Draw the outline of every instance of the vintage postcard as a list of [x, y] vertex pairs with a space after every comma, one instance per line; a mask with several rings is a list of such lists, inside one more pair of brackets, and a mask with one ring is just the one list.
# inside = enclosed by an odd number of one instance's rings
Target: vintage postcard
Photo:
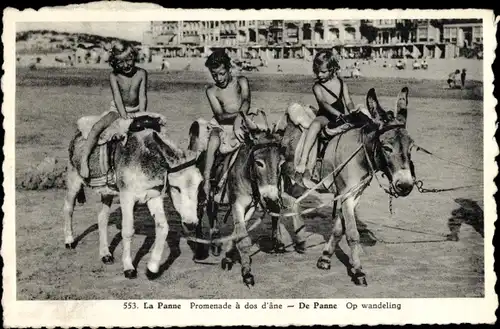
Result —
[[497, 165], [496, 120], [492, 65], [494, 59], [496, 23], [492, 10], [183, 10], [121, 2], [106, 2], [77, 6], [27, 10], [5, 9], [3, 17], [4, 72], [2, 79], [4, 127], [4, 214], [2, 238], [4, 327], [147, 326], [413, 324], [494, 323], [497, 306], [493, 251]]

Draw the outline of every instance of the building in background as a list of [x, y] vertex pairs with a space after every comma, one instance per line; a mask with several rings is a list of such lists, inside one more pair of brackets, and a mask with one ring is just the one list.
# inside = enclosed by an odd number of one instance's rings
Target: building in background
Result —
[[174, 57], [194, 57], [205, 56], [215, 49], [224, 48], [231, 56], [239, 58], [299, 58], [310, 60], [319, 49], [332, 49], [343, 57], [377, 57], [390, 58], [415, 57], [449, 58], [465, 55], [461, 49], [482, 46], [482, 20], [440, 20], [422, 19], [416, 20], [388, 19], [384, 20], [246, 20], [220, 21], [213, 20], [199, 21], [152, 21], [150, 30], [144, 34], [143, 49], [159, 56]]

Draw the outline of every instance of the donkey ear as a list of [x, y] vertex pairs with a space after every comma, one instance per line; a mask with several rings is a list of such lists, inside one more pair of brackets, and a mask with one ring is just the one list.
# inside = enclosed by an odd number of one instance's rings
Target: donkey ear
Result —
[[407, 117], [408, 95], [409, 91], [408, 87], [404, 86], [401, 90], [398, 95], [397, 99], [396, 108], [396, 116], [397, 120], [403, 122], [406, 126]]
[[379, 108], [380, 108], [379, 103], [377, 98], [376, 93], [374, 88], [371, 88], [368, 92], [366, 98], [366, 104], [369, 111], [373, 114], [377, 113]]

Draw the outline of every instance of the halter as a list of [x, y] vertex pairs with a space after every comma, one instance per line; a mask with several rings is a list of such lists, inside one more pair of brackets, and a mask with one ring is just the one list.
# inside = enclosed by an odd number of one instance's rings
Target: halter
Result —
[[165, 193], [169, 186], [168, 177], [168, 175], [181, 171], [192, 166], [196, 165], [198, 161], [198, 158], [194, 158], [186, 162], [184, 162], [176, 166], [170, 166], [167, 162], [167, 169], [164, 175], [164, 179], [163, 187], [161, 192], [162, 196]]
[[[281, 147], [281, 143], [274, 141], [269, 142], [256, 144], [253, 144], [249, 150], [247, 158], [246, 163], [252, 158], [255, 151], [266, 148], [275, 147]], [[250, 180], [251, 180], [253, 203], [257, 204], [261, 204], [262, 208], [266, 208], [263, 206], [257, 184], [255, 179], [253, 179], [254, 173], [251, 166], [249, 169]], [[278, 202], [280, 207], [282, 206], [281, 193], [281, 185], [279, 182], [278, 187], [278, 198], [279, 196]], [[279, 166], [277, 170], [279, 171]]]
[[[366, 144], [364, 138], [363, 139], [362, 144], [368, 164], [370, 168], [370, 174], [375, 177], [380, 188], [384, 190], [387, 194], [394, 198], [398, 198], [400, 196], [393, 190], [392, 183], [392, 175], [389, 173], [382, 169], [387, 176], [389, 180], [390, 184], [389, 183], [389, 188], [384, 187], [381, 183], [377, 175], [376, 176], [376, 171], [370, 158], [370, 156], [366, 148]], [[378, 140], [380, 136], [388, 131], [399, 128], [405, 128], [404, 124], [391, 124], [383, 127], [375, 132], [374, 138]], [[373, 153], [373, 157], [376, 161], [376, 151], [378, 147], [374, 145]], [[385, 161], [385, 155], [384, 158]]]

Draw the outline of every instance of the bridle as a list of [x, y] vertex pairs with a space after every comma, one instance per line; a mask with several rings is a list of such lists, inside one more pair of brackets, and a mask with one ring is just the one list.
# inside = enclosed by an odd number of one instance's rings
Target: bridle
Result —
[[179, 164], [175, 166], [170, 166], [167, 162], [167, 169], [165, 172], [163, 180], [164, 180], [163, 187], [161, 192], [162, 196], [167, 190], [170, 186], [168, 178], [169, 175], [197, 165], [199, 161], [199, 157], [196, 157], [190, 160]]
[[[370, 155], [366, 147], [366, 142], [363, 137], [362, 145], [365, 152], [365, 156], [367, 161], [370, 168], [370, 174], [375, 177], [379, 185], [386, 193], [395, 198], [398, 198], [399, 196], [393, 188], [392, 175], [388, 170], [387, 165], [388, 162], [385, 153], [381, 150], [380, 150], [384, 164], [376, 166], [379, 168], [375, 168], [373, 164]], [[378, 158], [378, 154], [377, 150], [379, 150], [381, 146], [380, 142], [379, 137], [385, 133], [394, 129], [405, 128], [405, 124], [388, 124], [377, 130], [372, 138], [376, 143], [373, 148], [371, 156], [376, 163]], [[387, 177], [389, 181], [389, 188], [384, 187], [379, 180], [375, 173], [377, 170], [381, 170]], [[365, 134], [361, 135], [365, 137]]]
[[[255, 151], [274, 147], [281, 148], [281, 143], [276, 141], [272, 141], [261, 143], [256, 143], [252, 140], [252, 144], [248, 152], [246, 163], [254, 163], [254, 155]], [[265, 208], [262, 202], [261, 197], [255, 177], [254, 167], [252, 166], [248, 167], [249, 173], [249, 177], [251, 182], [252, 190], [252, 198], [254, 204], [261, 204], [262, 207]], [[280, 208], [282, 207], [282, 203], [281, 194], [282, 194], [281, 181], [278, 181], [278, 203]], [[280, 166], [278, 164], [277, 171], [277, 177], [281, 180], [280, 170]]]

